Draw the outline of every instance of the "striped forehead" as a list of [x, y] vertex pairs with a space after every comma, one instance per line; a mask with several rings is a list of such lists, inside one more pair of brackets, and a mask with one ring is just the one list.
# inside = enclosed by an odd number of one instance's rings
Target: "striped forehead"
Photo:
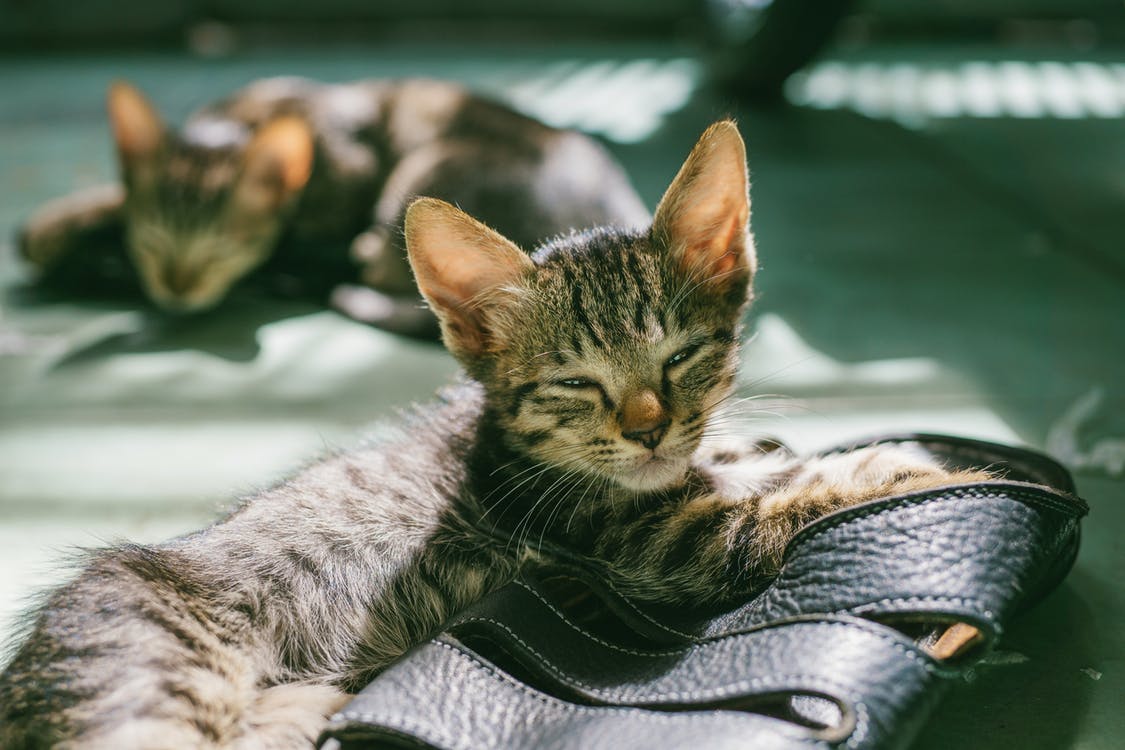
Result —
[[155, 198], [164, 210], [170, 214], [169, 220], [181, 219], [191, 224], [192, 212], [206, 213], [220, 209], [226, 202], [240, 169], [239, 147], [232, 145], [212, 147], [182, 140], [177, 140], [171, 143], [161, 165], [161, 170], [153, 189]]
[[551, 306], [567, 319], [558, 321], [558, 334], [565, 339], [562, 343], [581, 356], [588, 347], [620, 353], [639, 345], [649, 345], [661, 341], [670, 333], [665, 311], [667, 299], [657, 258], [641, 249], [627, 246], [617, 248], [611, 253], [573, 254], [558, 265], [550, 292], [557, 304]]

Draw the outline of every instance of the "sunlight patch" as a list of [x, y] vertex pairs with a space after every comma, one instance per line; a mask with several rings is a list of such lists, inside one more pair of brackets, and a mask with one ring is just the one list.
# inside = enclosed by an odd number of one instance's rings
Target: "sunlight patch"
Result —
[[700, 77], [699, 62], [686, 58], [667, 59], [605, 60], [591, 62], [563, 61], [507, 83], [497, 93], [518, 109], [555, 127], [572, 128], [599, 135], [617, 143], [634, 143], [644, 140], [659, 128], [666, 117], [685, 106], [698, 84]]
[[785, 84], [786, 97], [794, 104], [819, 109], [850, 109], [868, 117], [893, 120], [907, 127], [919, 128], [936, 119], [965, 118], [1077, 119], [1082, 118], [1119, 118], [1125, 115], [1125, 65], [1088, 62], [967, 61], [944, 66], [903, 62], [888, 63], [824, 61], [792, 76]]

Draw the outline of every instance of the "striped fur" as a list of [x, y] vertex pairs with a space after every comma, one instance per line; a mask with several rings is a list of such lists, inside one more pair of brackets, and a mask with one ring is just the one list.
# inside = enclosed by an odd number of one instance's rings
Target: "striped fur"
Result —
[[[777, 446], [727, 434], [722, 420], [736, 372], [739, 332], [754, 267], [741, 141], [727, 122], [706, 133], [660, 206], [651, 231], [592, 230], [561, 237], [527, 258], [509, 253], [490, 230], [437, 200], [417, 203], [406, 220], [411, 254], [420, 283], [442, 320], [446, 340], [473, 376], [402, 419], [400, 434], [356, 451], [324, 459], [245, 503], [209, 529], [156, 546], [126, 545], [91, 553], [75, 580], [52, 593], [28, 622], [28, 632], [0, 678], [0, 748], [309, 748], [327, 714], [404, 651], [436, 630], [450, 614], [515, 577], [522, 563], [562, 546], [603, 560], [634, 597], [699, 605], [749, 593], [776, 572], [785, 544], [802, 524], [838, 508], [889, 494], [984, 476], [978, 472], [948, 472], [911, 447], [877, 446], [803, 462]], [[623, 430], [623, 405], [637, 393], [649, 393], [645, 418], [667, 419], [658, 437], [629, 438]], [[688, 221], [701, 206], [718, 206], [741, 222], [733, 235], [722, 216]]]

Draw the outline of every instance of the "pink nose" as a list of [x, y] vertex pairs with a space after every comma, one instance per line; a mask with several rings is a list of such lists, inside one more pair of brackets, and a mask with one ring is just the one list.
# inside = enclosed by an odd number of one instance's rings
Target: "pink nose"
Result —
[[164, 277], [164, 282], [170, 292], [175, 295], [181, 295], [189, 291], [195, 284], [197, 280], [197, 271], [181, 267], [170, 267], [165, 268]]
[[661, 441], [667, 432], [670, 420], [656, 393], [650, 389], [644, 389], [630, 395], [624, 400], [621, 417], [622, 435], [626, 440], [639, 443], [650, 449], [655, 448]]
[[653, 449], [659, 445], [667, 431], [670, 422], [665, 418], [664, 422], [650, 430], [642, 432], [641, 431], [623, 432], [623, 437], [631, 441], [640, 443], [649, 449]]

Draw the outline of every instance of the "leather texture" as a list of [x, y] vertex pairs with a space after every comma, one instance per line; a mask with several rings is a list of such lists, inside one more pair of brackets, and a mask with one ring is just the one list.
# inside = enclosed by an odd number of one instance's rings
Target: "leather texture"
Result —
[[[693, 748], [907, 748], [944, 690], [994, 644], [1011, 618], [1058, 584], [1072, 565], [1079, 544], [1079, 520], [1087, 511], [1065, 469], [1051, 459], [1028, 450], [941, 435], [904, 435], [864, 442], [912, 442], [951, 463], [1003, 469], [1006, 480], [950, 487], [867, 503], [823, 517], [800, 531], [790, 543], [778, 578], [754, 597], [711, 612], [645, 607], [620, 595], [598, 563], [557, 552], [558, 564], [532, 571], [454, 617], [441, 633], [387, 669], [330, 721], [320, 747], [333, 750], [379, 747], [419, 747], [464, 750], [491, 748]], [[955, 663], [939, 663], [914, 642], [919, 625], [966, 622], [981, 630], [983, 645]]]

